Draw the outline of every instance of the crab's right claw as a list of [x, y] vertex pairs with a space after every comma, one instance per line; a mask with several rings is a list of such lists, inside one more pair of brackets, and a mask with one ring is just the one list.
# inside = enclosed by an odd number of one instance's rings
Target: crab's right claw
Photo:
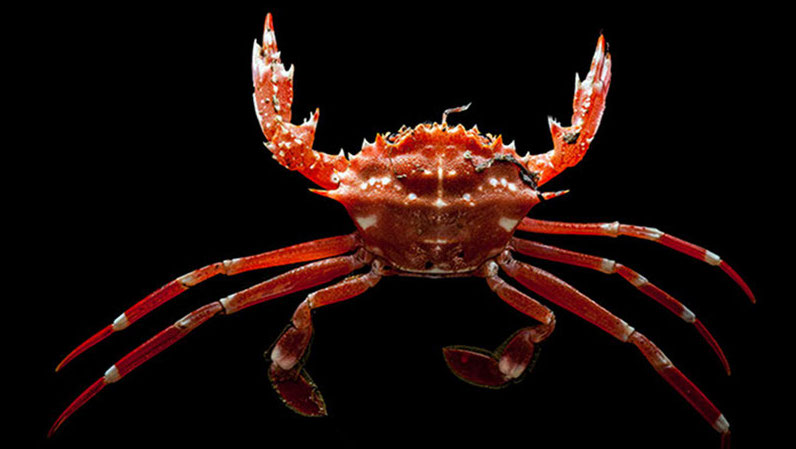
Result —
[[464, 346], [450, 346], [443, 348], [443, 355], [450, 370], [463, 381], [480, 387], [493, 388], [501, 388], [531, 369], [534, 361], [534, 356], [538, 353], [532, 340], [535, 334], [533, 328], [525, 328], [515, 333], [495, 351], [491, 352], [480, 348]]
[[611, 82], [611, 59], [610, 54], [606, 52], [606, 44], [602, 34], [598, 40], [588, 76], [582, 81], [576, 76], [571, 126], [564, 127], [552, 118], [548, 118], [550, 129], [555, 148], [545, 153], [529, 156], [526, 163], [529, 170], [538, 174], [538, 185], [542, 185], [569, 167], [576, 165], [583, 157], [596, 133], [600, 123], [605, 106], [605, 99]]
[[318, 117], [317, 110], [299, 126], [291, 123], [291, 108], [293, 100], [293, 65], [287, 71], [281, 61], [281, 55], [277, 47], [271, 13], [266, 16], [261, 47], [255, 40], [252, 52], [252, 74], [254, 86], [253, 98], [255, 111], [263, 133], [267, 141], [266, 146], [280, 164], [289, 169], [298, 171], [317, 184], [327, 189], [337, 188], [339, 181], [337, 173], [345, 171], [349, 163], [343, 155], [333, 156], [312, 149]]

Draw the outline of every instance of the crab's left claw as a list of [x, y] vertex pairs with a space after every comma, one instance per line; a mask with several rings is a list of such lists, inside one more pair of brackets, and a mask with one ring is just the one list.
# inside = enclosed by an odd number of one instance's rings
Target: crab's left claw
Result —
[[571, 120], [572, 126], [564, 127], [550, 117], [548, 121], [555, 148], [545, 153], [529, 156], [526, 162], [527, 167], [530, 171], [538, 174], [538, 185], [542, 185], [569, 167], [576, 165], [585, 154], [599, 126], [605, 106], [605, 99], [609, 88], [611, 77], [611, 55], [605, 51], [606, 44], [602, 34], [598, 40], [589, 72], [585, 80], [581, 81], [576, 73], [575, 91], [573, 102], [573, 114]]
[[334, 156], [313, 150], [312, 146], [319, 114], [317, 110], [299, 126], [291, 123], [291, 107], [293, 99], [293, 80], [294, 68], [285, 71], [276, 42], [271, 13], [265, 19], [262, 48], [255, 40], [253, 45], [252, 58], [252, 74], [254, 86], [254, 105], [261, 128], [267, 140], [266, 146], [273, 154], [275, 159], [286, 168], [298, 171], [317, 184], [327, 189], [335, 189], [339, 182], [337, 172], [344, 172], [349, 164], [344, 155]]
[[283, 401], [291, 410], [304, 416], [313, 417], [327, 416], [326, 406], [322, 396], [319, 390], [306, 371], [301, 366], [297, 366], [289, 370], [284, 370], [276, 363], [272, 363], [269, 369], [268, 375], [274, 389]]

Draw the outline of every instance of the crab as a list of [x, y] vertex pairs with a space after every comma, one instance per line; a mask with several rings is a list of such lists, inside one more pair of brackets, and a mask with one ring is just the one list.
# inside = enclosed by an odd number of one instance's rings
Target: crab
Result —
[[495, 350], [466, 346], [443, 347], [443, 355], [449, 369], [461, 380], [480, 387], [502, 388], [517, 380], [534, 366], [540, 344], [552, 334], [556, 323], [554, 311], [501, 278], [501, 272], [544, 299], [588, 321], [615, 338], [637, 348], [657, 372], [721, 435], [721, 447], [729, 447], [729, 423], [716, 406], [679, 370], [654, 343], [617, 316], [554, 275], [513, 257], [514, 253], [618, 275], [696, 329], [716, 355], [729, 375], [729, 365], [720, 345], [692, 311], [637, 272], [617, 261], [562, 249], [515, 236], [516, 232], [641, 238], [652, 241], [722, 269], [754, 303], [756, 298], [744, 280], [717, 254], [654, 228], [617, 223], [571, 223], [539, 220], [526, 217], [533, 205], [559, 197], [568, 191], [542, 192], [540, 187], [584, 157], [599, 127], [611, 79], [611, 58], [602, 34], [598, 39], [588, 75], [581, 81], [577, 74], [570, 127], [548, 119], [554, 147], [547, 153], [519, 156], [513, 142], [505, 145], [501, 137], [446, 123], [449, 114], [465, 111], [470, 105], [444, 110], [440, 122], [404, 127], [393, 133], [377, 134], [373, 142], [364, 141], [360, 153], [331, 155], [312, 149], [319, 110], [299, 125], [291, 124], [294, 68], [285, 69], [276, 44], [272, 16], [267, 14], [261, 46], [255, 41], [252, 55], [253, 97], [255, 111], [269, 150], [280, 165], [300, 173], [322, 188], [311, 191], [343, 204], [357, 229], [349, 234], [312, 241], [251, 256], [219, 262], [191, 271], [151, 293], [67, 355], [56, 371], [105, 338], [124, 329], [159, 306], [209, 278], [298, 263], [304, 265], [194, 310], [119, 360], [65, 409], [50, 429], [51, 436], [67, 418], [109, 384], [116, 382], [214, 316], [227, 314], [345, 277], [339, 282], [310, 293], [299, 305], [288, 325], [266, 353], [271, 362], [268, 375], [273, 388], [290, 409], [305, 416], [323, 416], [328, 413], [321, 393], [304, 368], [313, 334], [312, 310], [354, 297], [375, 286], [384, 276], [409, 276], [433, 278], [482, 277], [499, 298], [538, 323], [514, 332]]

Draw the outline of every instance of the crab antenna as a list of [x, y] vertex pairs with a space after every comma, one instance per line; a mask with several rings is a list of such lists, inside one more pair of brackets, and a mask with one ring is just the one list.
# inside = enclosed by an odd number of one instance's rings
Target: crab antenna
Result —
[[461, 106], [447, 109], [443, 112], [442, 117], [442, 124], [446, 124], [446, 122], [448, 114], [453, 113], [457, 113], [465, 111], [470, 107], [472, 103], [468, 103], [468, 104]]

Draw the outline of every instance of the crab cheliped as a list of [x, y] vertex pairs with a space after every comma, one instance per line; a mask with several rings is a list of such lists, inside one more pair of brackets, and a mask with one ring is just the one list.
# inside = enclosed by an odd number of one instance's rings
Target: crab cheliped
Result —
[[[555, 326], [555, 314], [545, 305], [501, 279], [500, 271], [540, 297], [592, 323], [615, 338], [635, 346], [658, 373], [721, 435], [722, 447], [729, 447], [729, 423], [715, 405], [645, 336], [582, 293], [555, 276], [528, 263], [514, 259], [513, 253], [618, 275], [696, 329], [713, 350], [729, 375], [730, 368], [721, 348], [702, 322], [683, 304], [632, 269], [613, 260], [558, 248], [515, 236], [516, 232], [617, 237], [623, 235], [652, 241], [720, 268], [731, 277], [754, 303], [754, 294], [738, 274], [715, 253], [650, 227], [611, 223], [570, 223], [539, 220], [525, 217], [533, 206], [567, 192], [541, 192], [538, 188], [583, 158], [600, 124], [611, 79], [611, 61], [603, 36], [599, 37], [588, 75], [581, 81], [577, 74], [570, 127], [549, 119], [554, 148], [543, 154], [519, 156], [513, 143], [505, 144], [500, 137], [447, 124], [447, 114], [466, 110], [467, 106], [445, 110], [441, 122], [404, 127], [394, 133], [379, 134], [356, 155], [330, 155], [312, 149], [318, 110], [300, 125], [291, 124], [294, 67], [285, 71], [275, 39], [271, 14], [266, 15], [262, 47], [255, 40], [252, 56], [255, 110], [269, 150], [282, 166], [299, 172], [324, 189], [312, 191], [343, 204], [357, 229], [351, 234], [316, 240], [259, 254], [211, 264], [173, 280], [125, 311], [114, 321], [71, 352], [55, 370], [110, 335], [124, 329], [165, 302], [211, 277], [304, 262], [311, 262], [196, 309], [119, 360], [67, 407], [52, 426], [50, 434], [106, 385], [116, 381], [211, 318], [346, 277], [341, 281], [308, 294], [266, 356], [271, 360], [268, 376], [272, 385], [287, 406], [302, 415], [321, 416], [327, 413], [323, 398], [304, 368], [313, 331], [312, 310], [356, 296], [375, 286], [383, 276], [416, 276], [437, 278], [481, 276], [500, 299], [539, 323], [514, 332], [496, 351], [464, 346], [449, 346], [442, 350], [448, 366], [457, 377], [476, 386], [503, 387], [530, 369], [538, 345], [550, 335]], [[368, 266], [368, 272], [350, 275]]]

